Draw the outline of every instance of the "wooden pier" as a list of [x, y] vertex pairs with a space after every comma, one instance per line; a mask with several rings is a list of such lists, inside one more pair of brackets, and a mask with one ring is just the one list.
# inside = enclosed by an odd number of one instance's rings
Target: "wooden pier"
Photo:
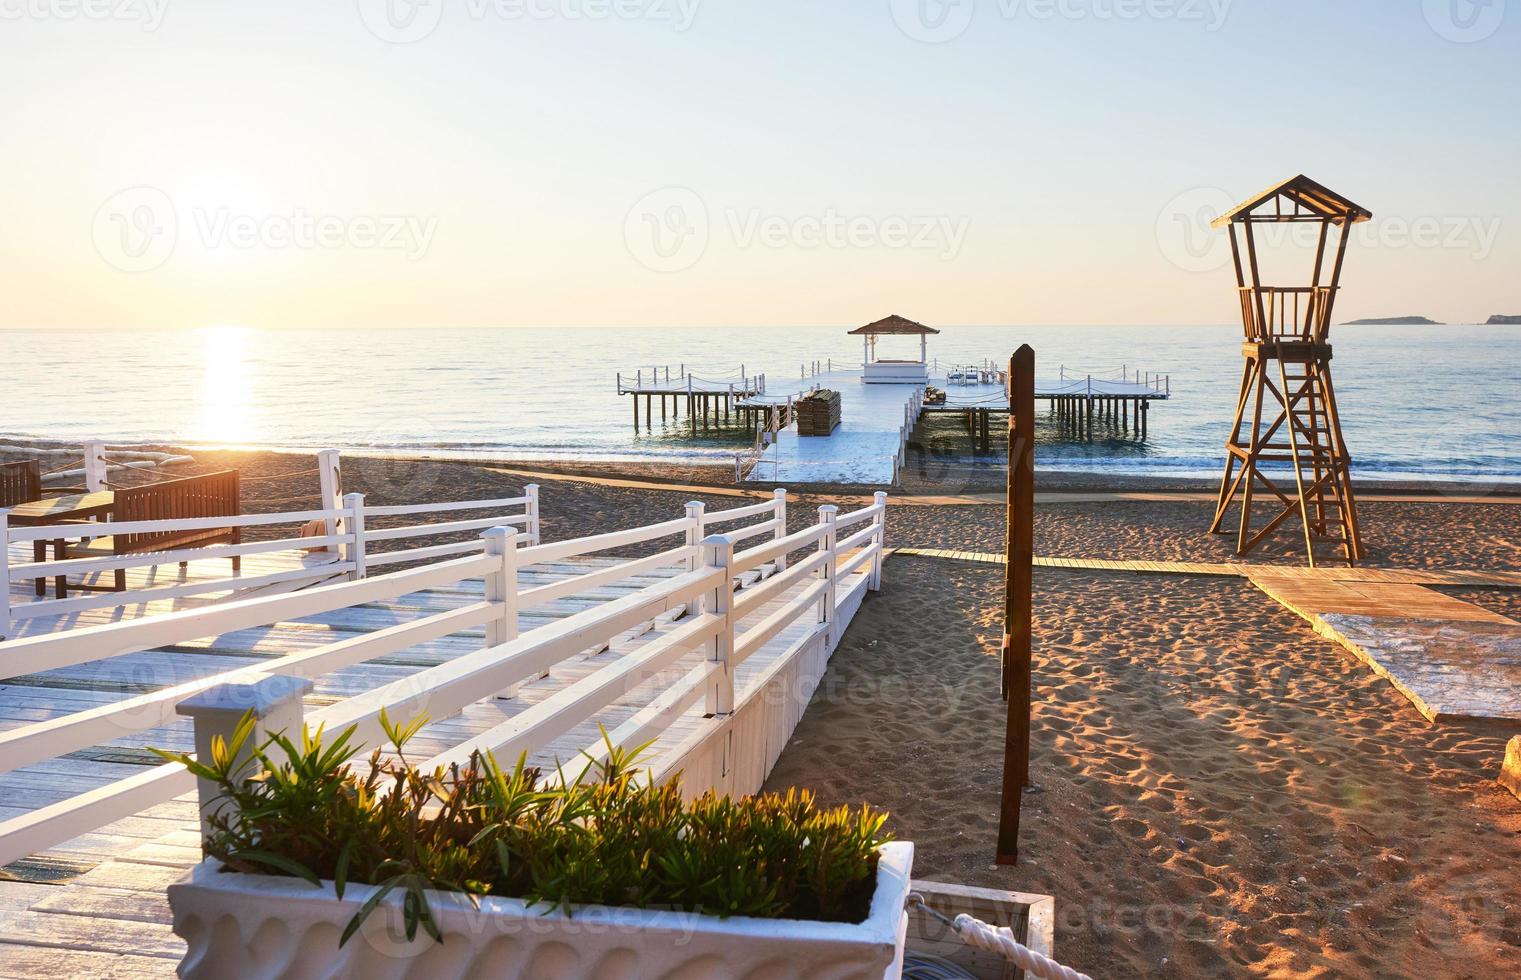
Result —
[[[492, 525], [473, 543], [396, 551], [419, 564], [400, 572], [365, 577], [362, 542], [468, 529], [473, 520], [366, 531], [357, 500], [346, 510], [319, 510], [317, 520], [342, 519], [340, 559], [312, 567], [304, 551], [244, 543], [267, 568], [340, 578], [292, 593], [246, 597], [203, 586], [227, 582], [224, 558], [190, 559], [174, 591], [135, 565], [128, 591], [111, 597], [111, 608], [65, 609], [31, 597], [34, 570], [57, 571], [59, 563], [33, 563], [26, 539], [7, 549], [9, 597], [35, 608], [27, 634], [0, 644], [9, 675], [0, 688], [0, 863], [1, 962], [4, 976], [169, 975], [185, 947], [171, 934], [164, 887], [199, 858], [195, 777], [147, 752], [149, 746], [188, 751], [193, 732], [174, 706], [198, 691], [279, 677], [310, 678], [316, 686], [303, 700], [306, 722], [336, 730], [355, 724], [363, 741], [377, 741], [379, 711], [429, 718], [413, 743], [437, 764], [476, 747], [556, 771], [609, 737], [618, 745], [651, 744], [644, 761], [660, 778], [681, 770], [687, 791], [755, 792], [769, 773], [852, 616], [881, 581], [887, 496], [848, 513], [826, 504], [811, 527], [789, 531], [785, 493], [718, 513], [690, 503], [682, 517], [643, 527], [545, 544], [510, 529], [516, 520], [537, 528], [531, 498], [378, 508], [371, 512], [433, 512], [491, 504], [529, 507], [529, 512], [482, 519]], [[290, 523], [314, 512], [225, 518], [252, 523]], [[609, 557], [632, 548], [643, 557]]]
[[[657, 399], [662, 423], [680, 417], [684, 407], [691, 434], [730, 426], [735, 418], [746, 410], [753, 412], [756, 406], [741, 407], [741, 401], [766, 393], [765, 374], [751, 375], [741, 366], [738, 372], [721, 378], [703, 378], [688, 372], [683, 363], [674, 374], [669, 366], [638, 369], [631, 375], [620, 372], [617, 376], [617, 394], [632, 396], [634, 430], [653, 428], [653, 417]], [[640, 398], [644, 401], [643, 421], [641, 424]]]

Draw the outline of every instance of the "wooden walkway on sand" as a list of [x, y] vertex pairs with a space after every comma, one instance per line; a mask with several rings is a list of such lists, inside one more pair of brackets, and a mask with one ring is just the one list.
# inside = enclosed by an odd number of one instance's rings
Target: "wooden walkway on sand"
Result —
[[[200, 859], [195, 799], [186, 795], [14, 863], [5, 869], [11, 880], [0, 881], [0, 976], [170, 976], [184, 949], [171, 932], [164, 887]], [[307, 618], [8, 680], [0, 684], [0, 732], [158, 689], [482, 601], [483, 583], [476, 578], [449, 588], [414, 592], [395, 601], [347, 607]], [[161, 762], [147, 747], [191, 750], [190, 725], [181, 722], [115, 739], [39, 764], [0, 775], [0, 819], [16, 816], [135, 774]], [[523, 685], [514, 697], [493, 697], [490, 692], [452, 717], [432, 719], [413, 741], [420, 758], [429, 757], [500, 725], [607, 664], [635, 652], [679, 626], [684, 609], [676, 607], [556, 666], [549, 676]], [[308, 713], [482, 648], [485, 632], [476, 627], [324, 675], [306, 700]], [[735, 670], [736, 703], [793, 667], [800, 645], [816, 644], [820, 631], [843, 632], [867, 588], [869, 564], [840, 580], [832, 628], [801, 617], [764, 644]], [[657, 676], [641, 677], [615, 702], [530, 755], [530, 762], [550, 770], [600, 741], [599, 725], [613, 729], [647, 708], [675, 677], [691, 671], [707, 654], [695, 647]], [[519, 613], [519, 628], [523, 633], [683, 573], [675, 564]], [[690, 750], [683, 742], [703, 721], [701, 698], [664, 730], [643, 761], [656, 768], [671, 754]], [[580, 558], [520, 569], [524, 589], [586, 574], [626, 559]], [[814, 582], [806, 577], [748, 612], [738, 626], [753, 629]], [[773, 574], [770, 564], [742, 576], [741, 590]], [[745, 750], [751, 754], [780, 751], [770, 744]]]
[[[1437, 591], [1433, 587], [1521, 588], [1521, 572], [1505, 570], [1392, 569], [1333, 567], [1310, 568], [1239, 563], [1202, 563], [1036, 557], [1035, 567], [1083, 571], [1241, 578], [1310, 623], [1318, 634], [1334, 640], [1401, 692], [1431, 722], [1473, 722], [1521, 726], [1521, 622], [1487, 608]], [[896, 548], [888, 553], [1003, 565], [1002, 554], [944, 549]]]

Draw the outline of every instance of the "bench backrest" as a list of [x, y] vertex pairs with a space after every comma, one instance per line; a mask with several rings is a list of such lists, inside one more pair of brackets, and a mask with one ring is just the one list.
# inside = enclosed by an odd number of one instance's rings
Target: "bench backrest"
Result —
[[41, 499], [41, 473], [39, 460], [26, 460], [17, 462], [0, 463], [0, 509]]
[[[125, 522], [232, 516], [240, 514], [239, 471], [230, 470], [115, 491], [111, 520]], [[122, 554], [170, 548], [212, 541], [238, 541], [237, 528], [135, 533], [114, 536], [115, 552]]]

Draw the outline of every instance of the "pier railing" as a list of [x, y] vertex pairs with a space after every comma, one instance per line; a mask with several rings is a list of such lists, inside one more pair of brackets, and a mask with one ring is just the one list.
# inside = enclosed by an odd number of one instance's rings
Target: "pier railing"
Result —
[[[668, 631], [425, 763], [425, 767], [462, 759], [473, 749], [491, 750], [507, 761], [545, 747], [637, 686], [654, 680], [661, 686], [651, 701], [608, 733], [613, 745], [644, 744], [703, 701], [703, 714], [684, 746], [720, 734], [736, 702], [735, 670], [794, 622], [809, 623], [811, 630], [834, 631], [835, 602], [841, 586], [880, 588], [885, 542], [886, 494], [877, 494], [872, 505], [844, 514], [826, 504], [812, 526], [787, 534], [785, 493], [770, 500], [712, 514], [691, 503], [683, 518], [619, 532], [522, 547], [524, 537], [513, 527], [491, 527], [481, 537], [481, 553], [351, 581], [12, 641], [2, 648], [7, 677], [57, 669], [308, 617], [356, 605], [395, 600], [414, 592], [483, 581], [480, 601], [229, 671], [219, 672], [0, 734], [0, 769], [21, 769], [109, 740], [162, 727], [180, 714], [197, 715], [196, 745], [209, 744], [207, 705], [247, 699], [247, 685], [287, 684], [297, 698], [313, 678], [474, 627], [486, 627], [482, 648], [323, 708], [306, 720], [334, 731], [354, 724], [360, 740], [378, 741], [381, 710], [396, 718], [447, 718], [482, 698], [511, 695], [519, 686], [550, 675], [564, 660], [678, 609], [683, 614]], [[0, 822], [0, 865], [46, 849], [195, 789], [196, 779], [179, 764], [165, 764]], [[680, 568], [674, 577], [518, 635], [518, 612], [523, 608], [637, 575], [656, 566]], [[524, 567], [679, 536], [681, 545], [548, 586], [520, 589], [518, 574]], [[768, 562], [777, 572], [736, 594], [740, 581]], [[765, 518], [722, 535], [705, 536], [708, 527]], [[735, 546], [757, 535], [768, 539], [740, 551]], [[789, 567], [787, 558], [800, 551], [806, 557]]]

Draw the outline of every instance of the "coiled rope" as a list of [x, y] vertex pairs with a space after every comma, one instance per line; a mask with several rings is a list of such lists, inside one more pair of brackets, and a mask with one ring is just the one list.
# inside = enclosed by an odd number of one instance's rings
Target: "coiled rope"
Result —
[[913, 892], [907, 902], [950, 927], [965, 944], [1000, 955], [1026, 972], [1027, 975], [1045, 980], [1093, 980], [1089, 976], [1065, 966], [1019, 943], [1008, 928], [996, 928], [965, 913], [957, 915], [953, 921], [928, 905], [921, 894]]

